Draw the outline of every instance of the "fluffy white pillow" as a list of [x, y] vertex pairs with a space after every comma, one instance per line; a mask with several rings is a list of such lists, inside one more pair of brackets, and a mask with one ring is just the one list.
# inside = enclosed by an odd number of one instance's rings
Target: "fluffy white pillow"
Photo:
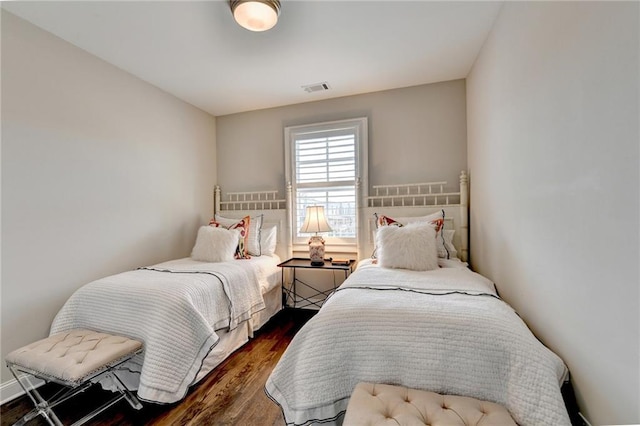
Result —
[[201, 226], [198, 232], [196, 242], [191, 253], [191, 257], [195, 260], [209, 262], [221, 262], [234, 260], [234, 254], [237, 246], [240, 233], [238, 230], [229, 230], [221, 227], [207, 226]]
[[271, 256], [275, 253], [277, 241], [277, 225], [272, 226], [263, 228], [261, 232], [261, 238], [260, 243], [261, 247], [261, 251], [263, 255]]
[[[457, 251], [453, 244], [453, 236], [456, 230], [444, 230], [444, 211], [441, 210], [425, 216], [403, 217], [391, 217], [374, 213], [376, 228], [387, 226], [405, 226], [409, 224], [418, 222], [425, 223], [429, 223], [433, 226], [440, 227], [436, 234], [438, 257], [448, 259], [457, 257]], [[377, 258], [377, 248], [375, 247], [371, 258]], [[375, 239], [375, 230], [374, 232], [374, 241]]]
[[[262, 225], [263, 223], [263, 214], [250, 217], [249, 226], [249, 232], [247, 242], [247, 250], [250, 255], [257, 256], [262, 255], [260, 242]], [[236, 219], [223, 217], [216, 213], [214, 220], [228, 228], [236, 223], [241, 219]]]
[[438, 259], [436, 245], [436, 232], [432, 225], [422, 223], [412, 223], [402, 227], [392, 226], [383, 226], [379, 228], [376, 235], [377, 255], [380, 266], [388, 268], [397, 268], [421, 271], [433, 270], [438, 268]]

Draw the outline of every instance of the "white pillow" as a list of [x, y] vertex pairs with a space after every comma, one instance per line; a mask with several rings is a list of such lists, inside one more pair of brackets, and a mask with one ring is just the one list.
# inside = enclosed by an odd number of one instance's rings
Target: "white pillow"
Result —
[[198, 232], [196, 242], [191, 253], [191, 257], [195, 260], [207, 262], [221, 262], [234, 260], [234, 254], [237, 246], [240, 233], [238, 230], [229, 230], [221, 227], [207, 226], [201, 226]]
[[[441, 221], [441, 226], [436, 235], [436, 244], [438, 257], [447, 258], [457, 257], [457, 253], [452, 243], [453, 234], [456, 230], [451, 230], [449, 235], [443, 234], [444, 222], [444, 212], [442, 209], [426, 216], [396, 217], [390, 217], [386, 215], [379, 215], [374, 212], [375, 223], [377, 230], [381, 227], [390, 225], [395, 226], [405, 226], [412, 223], [428, 223], [434, 226], [434, 222]], [[377, 244], [376, 244], [371, 258], [377, 258]]]
[[[247, 243], [247, 249], [249, 254], [255, 256], [261, 256], [261, 251], [260, 238], [263, 221], [263, 215], [258, 215], [256, 216], [251, 216], [249, 223], [249, 233]], [[233, 225], [242, 219], [236, 219], [223, 217], [218, 214], [216, 214], [214, 219], [223, 226], [228, 227]]]
[[445, 230], [447, 229], [439, 231], [436, 238], [437, 240], [437, 247], [438, 257], [448, 259], [453, 259], [457, 258], [457, 251], [453, 243], [453, 237], [455, 233], [455, 230]]
[[392, 226], [383, 226], [378, 229], [376, 236], [377, 253], [378, 261], [381, 267], [406, 269], [420, 271], [424, 271], [433, 270], [438, 268], [438, 261], [436, 245], [436, 231], [430, 224], [417, 222], [402, 227]]
[[277, 241], [277, 225], [272, 226], [263, 228], [261, 232], [261, 239], [260, 243], [261, 247], [261, 251], [263, 255], [271, 256], [275, 253]]

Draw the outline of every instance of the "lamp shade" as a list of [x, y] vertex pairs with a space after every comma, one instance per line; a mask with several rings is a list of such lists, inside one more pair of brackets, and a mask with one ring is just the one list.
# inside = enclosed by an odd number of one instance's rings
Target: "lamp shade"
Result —
[[299, 232], [302, 233], [310, 233], [329, 232], [332, 230], [327, 221], [324, 210], [324, 206], [306, 206], [306, 213], [304, 222]]
[[258, 32], [268, 30], [275, 26], [277, 22], [280, 9], [280, 0], [231, 0], [230, 5], [234, 18], [239, 25], [249, 30]]

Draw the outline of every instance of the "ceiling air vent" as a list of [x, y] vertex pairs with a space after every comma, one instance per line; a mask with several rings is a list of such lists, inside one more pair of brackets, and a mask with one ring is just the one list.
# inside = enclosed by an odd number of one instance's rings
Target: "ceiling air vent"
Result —
[[322, 82], [320, 83], [313, 84], [302, 86], [302, 88], [308, 93], [310, 93], [320, 91], [324, 91], [329, 90], [329, 86], [327, 82]]

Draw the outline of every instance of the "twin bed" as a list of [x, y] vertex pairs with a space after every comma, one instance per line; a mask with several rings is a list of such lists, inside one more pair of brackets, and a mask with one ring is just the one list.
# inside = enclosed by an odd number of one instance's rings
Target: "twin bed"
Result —
[[[145, 401], [157, 403], [175, 403], [185, 396], [189, 387], [202, 379], [233, 352], [244, 344], [275, 314], [282, 309], [281, 272], [277, 266], [287, 253], [288, 245], [283, 237], [285, 216], [284, 200], [277, 199], [274, 191], [228, 194], [229, 201], [220, 201], [220, 189], [216, 187], [214, 217], [225, 228], [247, 216], [251, 218], [251, 224], [246, 231], [254, 246], [246, 258], [212, 262], [195, 260], [191, 257], [164, 262], [96, 280], [78, 289], [69, 299], [55, 317], [51, 329], [51, 334], [79, 328], [108, 332], [133, 338], [144, 342], [144, 352], [125, 364], [117, 374], [130, 389], [137, 389], [138, 397]], [[201, 236], [198, 232], [197, 247]]]
[[566, 378], [567, 370], [562, 360], [540, 343], [514, 311], [497, 296], [492, 282], [468, 269], [462, 262], [441, 261], [439, 269], [427, 272], [384, 268], [363, 260], [356, 270], [325, 303], [320, 311], [296, 335], [266, 383], [266, 392], [282, 408], [287, 424], [298, 425], [341, 423], [350, 395], [359, 382], [393, 384], [445, 394], [466, 396], [498, 403], [507, 408], [519, 425], [570, 425], [560, 390], [561, 385]]
[[[358, 381], [393, 384], [493, 401], [505, 405], [519, 425], [570, 424], [560, 389], [568, 374], [563, 361], [536, 339], [512, 308], [500, 299], [492, 282], [467, 269], [467, 179], [462, 173], [459, 193], [444, 192], [445, 182], [409, 185], [374, 187], [375, 194], [367, 198], [359, 224], [359, 264], [357, 270], [329, 297], [319, 312], [298, 333], [265, 384], [267, 395], [282, 408], [287, 425], [341, 424], [350, 395]], [[187, 390], [250, 338], [271, 316], [281, 309], [282, 297], [278, 262], [292, 253], [287, 234], [287, 200], [276, 199], [276, 194], [236, 193], [223, 203], [217, 188], [215, 211], [231, 218], [262, 215], [262, 227], [277, 226], [278, 253], [219, 263], [198, 262], [190, 258], [167, 262], [99, 280], [78, 290], [57, 315], [51, 333], [79, 327], [108, 331], [144, 340], [145, 352], [130, 363], [127, 384], [137, 389], [140, 399], [167, 404], [182, 399]], [[445, 227], [437, 233], [437, 267], [431, 270], [401, 264], [407, 260], [399, 255], [391, 260], [399, 264], [388, 266], [390, 250], [376, 243], [376, 227], [403, 224], [409, 230], [410, 222], [430, 221], [439, 214]], [[371, 260], [371, 253], [387, 254]]]
[[199, 262], [188, 258], [171, 261], [107, 277], [88, 284], [76, 291], [55, 317], [51, 330], [51, 334], [79, 328], [109, 332], [143, 341], [145, 350], [125, 365], [118, 375], [130, 389], [137, 389], [139, 398], [158, 403], [170, 403], [178, 401], [184, 397], [190, 385], [198, 381], [241, 345], [274, 314], [280, 310], [281, 295], [277, 256], [261, 256], [250, 259], [218, 263]]
[[[360, 230], [360, 261], [356, 270], [327, 300], [318, 313], [298, 332], [268, 379], [265, 388], [268, 396], [281, 407], [287, 425], [341, 424], [353, 389], [360, 382], [392, 384], [446, 394], [466, 396], [498, 403], [506, 407], [519, 425], [570, 425], [560, 387], [568, 377], [568, 371], [562, 360], [537, 340], [514, 310], [498, 296], [496, 288], [490, 280], [470, 270], [466, 263], [468, 252], [467, 175], [463, 172], [460, 177], [460, 192], [445, 192], [446, 182], [408, 185], [384, 185], [374, 188], [362, 211], [366, 220]], [[436, 254], [433, 254], [433, 241], [420, 234], [429, 228], [436, 238]], [[429, 256], [438, 258], [435, 265], [424, 260]]]

